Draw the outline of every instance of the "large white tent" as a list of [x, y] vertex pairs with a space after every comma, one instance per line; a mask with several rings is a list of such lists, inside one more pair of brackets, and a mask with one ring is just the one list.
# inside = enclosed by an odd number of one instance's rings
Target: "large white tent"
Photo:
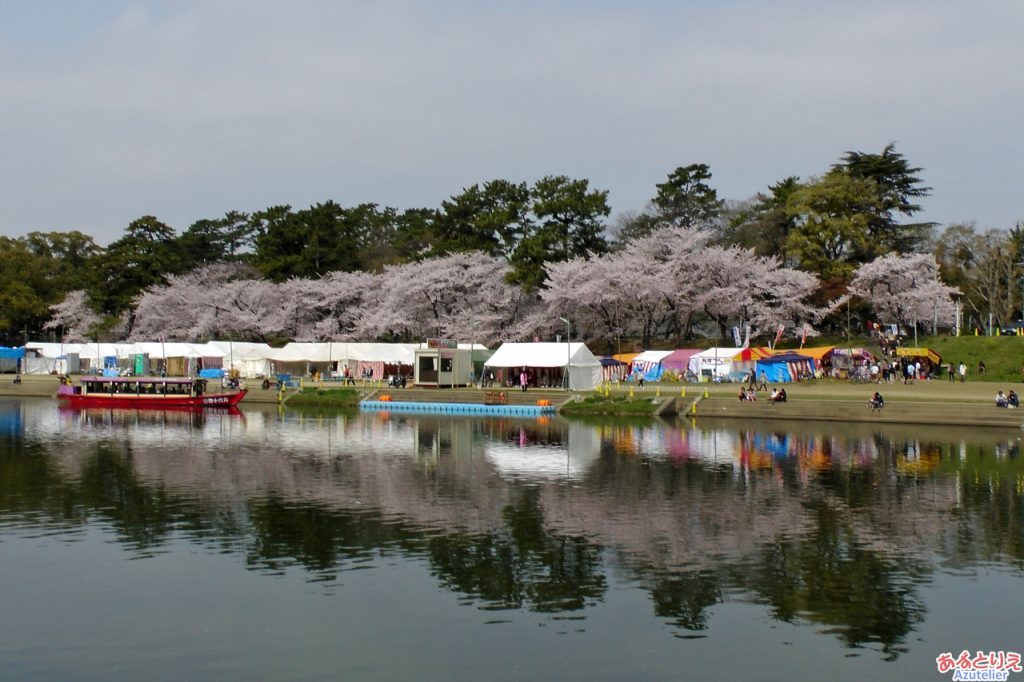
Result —
[[579, 342], [569, 343], [540, 342], [536, 343], [503, 343], [485, 363], [485, 368], [568, 368], [570, 390], [586, 391], [595, 389], [601, 382], [602, 373], [600, 361], [585, 344]]
[[229, 371], [234, 370], [238, 372], [241, 377], [250, 379], [270, 376], [272, 372], [271, 362], [268, 358], [273, 349], [265, 343], [226, 341], [210, 341], [209, 345], [215, 347], [224, 354], [224, 368]]
[[362, 376], [363, 370], [372, 370], [374, 379], [384, 378], [385, 369], [405, 366], [411, 368], [414, 360], [414, 351], [419, 344], [396, 343], [325, 342], [293, 342], [279, 349], [271, 349], [267, 356], [274, 364], [276, 373], [307, 374], [314, 370], [324, 373], [333, 371], [334, 366], [342, 367], [347, 366], [357, 377]]

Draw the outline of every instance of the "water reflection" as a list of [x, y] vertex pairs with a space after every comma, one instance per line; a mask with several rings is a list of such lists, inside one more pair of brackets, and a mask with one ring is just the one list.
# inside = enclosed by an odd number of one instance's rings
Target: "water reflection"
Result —
[[729, 600], [761, 605], [778, 621], [822, 627], [850, 647], [875, 646], [889, 659], [900, 654], [928, 611], [919, 591], [939, 570], [991, 565], [1019, 573], [1024, 559], [1023, 469], [1017, 434], [920, 429], [766, 424], [764, 428], [711, 423], [586, 424], [555, 419], [523, 420], [377, 414], [333, 415], [250, 411], [244, 412], [58, 411], [47, 405], [0, 404], [0, 541], [7, 535], [62, 531], [71, 539], [81, 527], [101, 527], [142, 558], [182, 543], [243, 557], [250, 569], [270, 574], [299, 571], [327, 585], [380, 556], [427, 562], [437, 583], [480, 609], [584, 614], [607, 599], [611, 574], [648, 592], [654, 614], [680, 637], [701, 637], [714, 627], [713, 608]]

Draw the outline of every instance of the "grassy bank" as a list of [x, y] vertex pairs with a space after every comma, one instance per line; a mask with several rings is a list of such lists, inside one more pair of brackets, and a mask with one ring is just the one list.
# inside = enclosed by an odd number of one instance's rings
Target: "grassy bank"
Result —
[[287, 397], [287, 405], [326, 408], [357, 408], [361, 396], [357, 390], [350, 388], [305, 388], [300, 392]]
[[614, 393], [607, 397], [600, 395], [591, 395], [579, 401], [567, 403], [560, 408], [559, 413], [566, 416], [651, 416], [661, 401], [655, 398], [653, 392], [648, 394], [638, 393], [631, 397], [626, 393]]

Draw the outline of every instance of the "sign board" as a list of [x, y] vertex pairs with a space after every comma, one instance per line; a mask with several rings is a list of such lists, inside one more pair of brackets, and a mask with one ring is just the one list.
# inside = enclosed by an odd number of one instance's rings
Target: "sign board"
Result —
[[457, 342], [451, 339], [431, 338], [427, 338], [427, 348], [436, 349], [442, 348], [451, 349], [457, 348]]

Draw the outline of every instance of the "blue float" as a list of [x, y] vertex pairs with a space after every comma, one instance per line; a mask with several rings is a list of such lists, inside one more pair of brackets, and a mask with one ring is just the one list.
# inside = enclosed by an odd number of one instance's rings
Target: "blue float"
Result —
[[510, 405], [489, 405], [466, 403], [392, 402], [394, 401], [366, 400], [359, 403], [360, 409], [371, 411], [379, 411], [468, 415], [493, 416], [512, 416], [535, 417], [554, 414], [557, 409], [553, 406]]

